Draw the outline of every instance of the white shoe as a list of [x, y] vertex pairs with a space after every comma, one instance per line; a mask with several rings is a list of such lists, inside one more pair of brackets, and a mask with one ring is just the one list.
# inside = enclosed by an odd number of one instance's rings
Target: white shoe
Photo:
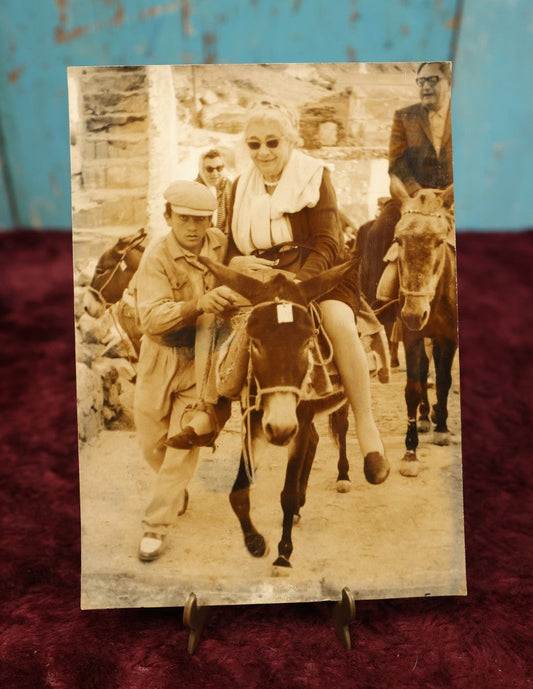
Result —
[[163, 552], [165, 544], [165, 536], [160, 534], [150, 533], [145, 533], [139, 544], [138, 556], [141, 561], [151, 561], [157, 559]]

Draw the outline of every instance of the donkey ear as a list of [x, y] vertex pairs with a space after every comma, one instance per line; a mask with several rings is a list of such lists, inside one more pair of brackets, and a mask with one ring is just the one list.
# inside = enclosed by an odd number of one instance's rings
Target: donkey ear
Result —
[[229, 287], [239, 294], [255, 304], [265, 300], [265, 284], [268, 284], [232, 269], [207, 257], [198, 256], [198, 261], [208, 268], [215, 276], [220, 283]]
[[453, 183], [444, 190], [441, 196], [442, 204], [444, 208], [450, 208], [454, 203], [454, 194]]
[[403, 201], [411, 197], [408, 192], [400, 178], [395, 175], [391, 175], [390, 188], [390, 192], [392, 197], [397, 199]]
[[342, 279], [352, 271], [357, 271], [358, 261], [357, 257], [353, 259], [332, 268], [317, 276], [304, 281], [297, 285], [304, 296], [306, 304], [326, 294], [336, 287], [342, 280]]

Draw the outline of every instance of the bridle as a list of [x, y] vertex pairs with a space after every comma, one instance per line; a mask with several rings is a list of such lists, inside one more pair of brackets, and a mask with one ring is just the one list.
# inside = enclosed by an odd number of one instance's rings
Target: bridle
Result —
[[310, 350], [309, 357], [308, 368], [300, 386], [286, 385], [277, 385], [262, 388], [253, 371], [251, 351], [253, 344], [251, 340], [248, 344], [249, 349], [247, 383], [255, 382], [256, 390], [254, 408], [260, 409], [263, 395], [281, 392], [294, 393], [299, 404], [304, 394], [303, 389], [303, 384], [315, 364], [326, 364], [330, 363], [333, 357], [333, 350], [330, 339], [322, 328], [322, 321], [320, 311], [315, 303], [310, 303], [307, 307], [292, 301], [276, 298], [275, 300], [262, 302], [254, 306], [249, 315], [256, 309], [260, 307], [265, 307], [273, 304], [277, 306], [282, 305], [289, 305], [293, 309], [298, 309], [306, 315], [310, 317], [313, 327], [312, 337], [317, 338], [321, 330], [326, 342], [329, 351], [326, 358], [318, 361], [314, 358]]
[[[400, 260], [398, 258], [398, 267], [399, 289], [400, 295], [414, 297], [427, 297], [432, 300], [436, 292], [436, 287], [431, 290], [423, 290], [419, 291], [413, 290], [408, 290], [402, 283], [403, 272], [402, 272]], [[421, 215], [425, 217], [431, 217], [443, 219], [449, 222], [449, 217], [441, 212], [427, 213], [422, 211], [409, 209], [403, 212], [400, 217], [411, 214]], [[444, 241], [442, 245], [441, 256], [439, 259], [439, 269], [438, 274], [439, 276], [435, 284], [438, 285], [444, 266], [446, 247], [446, 241]]]
[[94, 288], [91, 284], [88, 288], [88, 292], [96, 296], [103, 305], [106, 310], [112, 305], [103, 297], [103, 292], [117, 272], [129, 251], [139, 245], [144, 241], [144, 236], [140, 238], [136, 237], [130, 240], [123, 250], [118, 251], [118, 258], [110, 274], [102, 286], [98, 289]]
[[[326, 357], [318, 362], [313, 356], [311, 348], [308, 353], [308, 367], [300, 386], [288, 385], [276, 385], [262, 388], [254, 373], [252, 363], [252, 348], [253, 344], [251, 340], [248, 345], [248, 368], [244, 393], [241, 401], [243, 408], [241, 426], [241, 434], [247, 441], [242, 443], [245, 469], [249, 481], [253, 484], [255, 475], [251, 437], [251, 413], [262, 409], [262, 400], [265, 395], [277, 393], [293, 393], [296, 398], [296, 406], [304, 397], [304, 384], [309, 377], [313, 368], [317, 364], [327, 364], [333, 359], [333, 349], [329, 338], [323, 329], [320, 311], [316, 304], [312, 302], [306, 307], [293, 301], [276, 298], [275, 300], [262, 302], [253, 307], [249, 315], [257, 308], [272, 305], [290, 305], [292, 309], [297, 309], [304, 313], [310, 318], [313, 325], [313, 338], [317, 339], [321, 330], [324, 337], [329, 351]], [[255, 394], [251, 392], [255, 383]]]

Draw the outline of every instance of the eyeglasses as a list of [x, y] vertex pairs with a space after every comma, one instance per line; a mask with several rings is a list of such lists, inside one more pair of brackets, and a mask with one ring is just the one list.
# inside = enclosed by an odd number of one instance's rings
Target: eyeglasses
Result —
[[278, 147], [279, 143], [279, 139], [273, 138], [274, 139], [269, 139], [264, 142], [254, 141], [256, 140], [247, 141], [246, 143], [250, 150], [259, 150], [262, 144], [263, 142], [266, 147], [270, 149], [274, 149]]
[[440, 81], [441, 77], [437, 75], [433, 75], [435, 76], [423, 77], [419, 77], [416, 79], [416, 83], [419, 87], [423, 87], [425, 83], [427, 83], [431, 86], [434, 86]]
[[210, 174], [214, 172], [215, 171], [220, 172], [224, 169], [224, 165], [215, 166], [215, 167], [206, 165], [205, 170], [206, 168], [206, 172]]

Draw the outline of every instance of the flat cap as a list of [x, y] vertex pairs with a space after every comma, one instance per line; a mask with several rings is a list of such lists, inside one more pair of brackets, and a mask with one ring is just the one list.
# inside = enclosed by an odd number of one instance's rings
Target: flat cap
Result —
[[214, 196], [205, 185], [194, 181], [179, 180], [170, 184], [164, 192], [164, 197], [171, 205], [173, 211], [179, 213], [187, 215], [204, 216], [211, 216], [216, 208], [217, 203]]

